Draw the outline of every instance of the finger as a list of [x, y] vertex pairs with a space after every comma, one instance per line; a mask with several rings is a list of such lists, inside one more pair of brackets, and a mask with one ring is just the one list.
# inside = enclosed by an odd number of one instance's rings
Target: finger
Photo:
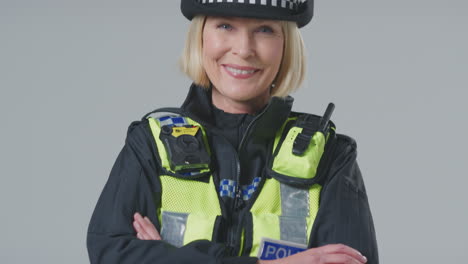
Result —
[[133, 221], [133, 226], [136, 232], [137, 233], [143, 232], [142, 231], [142, 229], [138, 222], [139, 221]]
[[142, 219], [143, 218], [139, 212], [136, 212], [134, 215], [134, 220]]
[[135, 228], [137, 238], [141, 240], [145, 240], [145, 237], [143, 235], [141, 226], [139, 225], [137, 221], [134, 221], [133, 224], [134, 230]]
[[139, 213], [137, 216], [136, 214], [135, 220], [146, 233], [149, 228], [148, 227], [148, 222], [146, 221], [145, 220]]
[[144, 217], [145, 223], [146, 223], [145, 227], [145, 231], [154, 239], [157, 240], [161, 240], [161, 237], [158, 231], [154, 225], [153, 224], [148, 217]]
[[319, 249], [324, 255], [329, 254], [343, 254], [348, 255], [365, 263], [367, 260], [360, 252], [355, 249], [343, 244], [330, 244], [332, 245], [327, 245], [322, 247], [316, 248]]
[[144, 217], [140, 214], [138, 212], [134, 214], [134, 221], [139, 224], [134, 227], [138, 228], [138, 232], [142, 234], [140, 235], [147, 240], [161, 240], [161, 237], [159, 233], [148, 217]]
[[145, 231], [139, 223], [138, 221], [134, 221], [133, 224], [134, 227], [137, 232], [137, 237], [142, 240], [150, 240], [151, 238]]
[[146, 239], [151, 240], [161, 240], [161, 238], [157, 230], [154, 226], [149, 219], [150, 218], [144, 217], [144, 218], [140, 216], [137, 216], [135, 221], [137, 222], [140, 228], [139, 230]]
[[353, 258], [352, 256], [345, 254], [326, 254], [322, 256], [321, 255], [320, 263], [327, 264], [353, 264], [363, 264], [367, 262], [362, 261], [359, 259]]
[[138, 223], [140, 228], [140, 233], [142, 229], [143, 231], [144, 226], [144, 223], [143, 218], [140, 213], [136, 212], [134, 215], [134, 222], [137, 222]]

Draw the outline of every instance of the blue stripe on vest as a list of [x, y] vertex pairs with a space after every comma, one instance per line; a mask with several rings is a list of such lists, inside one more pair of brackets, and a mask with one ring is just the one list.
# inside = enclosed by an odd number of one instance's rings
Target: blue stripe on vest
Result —
[[[236, 192], [237, 182], [232, 180], [227, 179], [223, 179], [220, 183], [219, 190], [221, 198], [222, 197], [226, 197], [235, 198], [236, 194]], [[260, 183], [261, 179], [260, 177], [255, 177], [251, 185], [242, 186], [240, 187], [242, 192], [242, 199], [245, 200], [249, 200], [255, 192], [257, 189]]]
[[231, 180], [227, 179], [223, 179], [220, 184], [219, 189], [221, 198], [222, 197], [229, 197], [234, 198], [235, 196], [235, 190], [237, 185], [236, 181]]
[[189, 124], [184, 117], [176, 116], [167, 116], [163, 117], [157, 118], [161, 126], [167, 125], [172, 126], [180, 126], [187, 125]]
[[243, 200], [249, 200], [257, 189], [259, 185], [261, 178], [259, 177], [257, 177], [253, 180], [252, 184], [245, 186], [241, 186], [243, 196]]

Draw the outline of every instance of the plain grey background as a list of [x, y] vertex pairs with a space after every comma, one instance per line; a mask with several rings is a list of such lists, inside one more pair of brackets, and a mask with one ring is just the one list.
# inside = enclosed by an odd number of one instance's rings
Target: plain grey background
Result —
[[[0, 263], [88, 263], [85, 241], [89, 219], [115, 159], [124, 142], [128, 125], [153, 109], [165, 106], [179, 106], [185, 97], [190, 81], [178, 71], [177, 62], [183, 43], [188, 23], [179, 12], [179, 0], [135, 0], [131, 1], [89, 0], [0, 0], [0, 211]], [[460, 0], [397, 0], [389, 1], [367, 0], [317, 0], [314, 21], [302, 30], [308, 52], [307, 79], [301, 90], [293, 95], [296, 99], [295, 110], [321, 114], [330, 100], [337, 105], [333, 118], [340, 132], [354, 137], [358, 141], [359, 160], [367, 188], [377, 232], [381, 263], [467, 263], [468, 253], [467, 137], [468, 39], [468, 2]]]

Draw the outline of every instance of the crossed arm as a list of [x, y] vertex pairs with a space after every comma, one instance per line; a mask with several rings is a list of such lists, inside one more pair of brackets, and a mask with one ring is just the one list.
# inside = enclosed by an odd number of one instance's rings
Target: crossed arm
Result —
[[[366, 257], [356, 250], [343, 244], [333, 244], [316, 248], [312, 248], [305, 251], [282, 259], [272, 260], [259, 260], [257, 264], [303, 264], [359, 264], [363, 264], [367, 262]], [[143, 217], [140, 213], [135, 213], [134, 216], [133, 226], [137, 234], [136, 235], [139, 240], [162, 240], [161, 236], [156, 228], [147, 216]]]
[[[236, 257], [224, 256], [225, 250], [223, 244], [200, 240], [192, 242], [180, 249], [162, 241], [158, 231], [153, 224], [157, 224], [156, 207], [153, 202], [154, 194], [161, 190], [153, 180], [158, 179], [152, 157], [152, 150], [147, 145], [147, 137], [151, 136], [143, 124], [135, 124], [130, 131], [125, 146], [119, 155], [97, 204], [88, 228], [87, 245], [91, 263], [248, 263], [269, 264], [299, 264], [350, 263], [359, 264], [367, 262], [354, 248], [358, 249], [368, 257], [367, 263], [378, 264], [377, 248], [371, 215], [360, 173], [355, 160], [355, 151], [344, 151], [330, 171], [330, 181], [324, 185], [321, 206], [315, 222], [317, 228], [311, 233], [312, 249], [278, 260], [264, 261], [249, 257]], [[146, 217], [134, 212], [142, 212]]]

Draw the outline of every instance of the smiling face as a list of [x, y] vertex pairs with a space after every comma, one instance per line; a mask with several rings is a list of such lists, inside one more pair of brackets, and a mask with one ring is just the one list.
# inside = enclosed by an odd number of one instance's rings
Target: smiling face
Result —
[[270, 87], [279, 70], [283, 54], [284, 44], [284, 37], [280, 21], [221, 17], [207, 17], [203, 31], [202, 59], [204, 68], [212, 84], [212, 98], [215, 106], [227, 112], [236, 113], [254, 113], [265, 105], [270, 97]]

